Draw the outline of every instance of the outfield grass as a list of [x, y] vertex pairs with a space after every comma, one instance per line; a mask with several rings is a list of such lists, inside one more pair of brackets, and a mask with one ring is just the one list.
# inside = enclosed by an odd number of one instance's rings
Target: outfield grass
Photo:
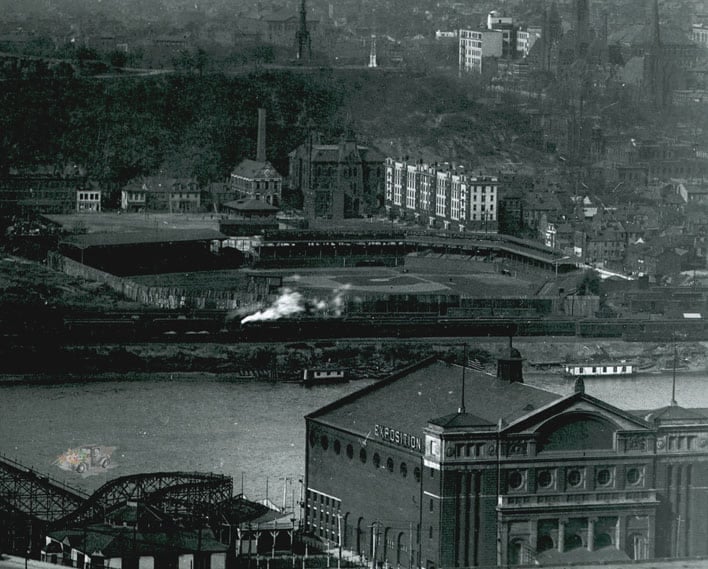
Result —
[[398, 294], [460, 294], [466, 296], [480, 297], [519, 296], [532, 295], [539, 285], [538, 280], [524, 277], [517, 278], [486, 271], [488, 264], [470, 262], [465, 264], [466, 269], [461, 270], [459, 261], [453, 264], [454, 270], [446, 271], [447, 259], [436, 272], [432, 272], [430, 263], [426, 264], [427, 271], [419, 273], [413, 269], [406, 273], [400, 268], [363, 267], [353, 268], [289, 269], [212, 271], [138, 276], [130, 279], [147, 285], [197, 289], [226, 290], [244, 290], [251, 273], [283, 276], [283, 286], [306, 292], [310, 291], [314, 294], [346, 288], [351, 291]]

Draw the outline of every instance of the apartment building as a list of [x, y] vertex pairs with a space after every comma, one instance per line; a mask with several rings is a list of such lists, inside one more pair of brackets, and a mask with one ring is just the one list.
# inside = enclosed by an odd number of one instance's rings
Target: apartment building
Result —
[[464, 231], [497, 221], [497, 200], [499, 183], [496, 177], [480, 175], [476, 176], [468, 175], [463, 167], [446, 164], [435, 164], [431, 165], [421, 162], [412, 162], [386, 158], [385, 191], [386, 208], [390, 215], [404, 219], [412, 220], [419, 224], [451, 231]]
[[469, 72], [482, 73], [483, 67], [483, 61], [487, 58], [501, 58], [503, 54], [503, 32], [496, 30], [483, 30], [461, 29], [459, 32], [459, 54], [458, 63], [460, 72]]

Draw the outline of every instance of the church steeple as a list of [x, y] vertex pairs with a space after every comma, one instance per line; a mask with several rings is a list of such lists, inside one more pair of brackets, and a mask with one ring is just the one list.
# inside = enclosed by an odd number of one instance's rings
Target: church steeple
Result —
[[301, 0], [300, 17], [299, 29], [296, 34], [297, 46], [297, 60], [301, 61], [304, 59], [311, 59], [311, 40], [309, 31], [307, 29], [307, 13], [305, 4], [305, 0]]
[[576, 57], [581, 58], [585, 57], [590, 41], [590, 15], [589, 0], [576, 0], [576, 28], [575, 32], [576, 40]]
[[649, 18], [651, 34], [651, 43], [652, 47], [659, 48], [661, 47], [660, 25], [658, 0], [650, 0], [651, 4]]

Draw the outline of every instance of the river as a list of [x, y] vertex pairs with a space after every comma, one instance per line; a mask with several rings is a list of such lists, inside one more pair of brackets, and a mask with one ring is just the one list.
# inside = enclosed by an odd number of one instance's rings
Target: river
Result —
[[[6, 376], [0, 380], [0, 453], [87, 492], [93, 491], [110, 478], [139, 472], [180, 470], [217, 472], [233, 476], [236, 492], [240, 492], [242, 480], [245, 494], [252, 499], [268, 498], [281, 505], [284, 492], [288, 503], [300, 492], [298, 481], [304, 471], [305, 415], [370, 383], [366, 381], [306, 388], [298, 384], [235, 379], [227, 375], [187, 373], [130, 375], [126, 378], [102, 376], [86, 382], [56, 377], [53, 383], [17, 382]], [[641, 375], [633, 378], [585, 379], [586, 391], [594, 396], [626, 409], [652, 409], [668, 404], [671, 398], [671, 373], [659, 375]], [[89, 444], [116, 447], [109, 469], [94, 469], [82, 475], [59, 467], [54, 461], [68, 449]], [[708, 381], [705, 374], [678, 374], [677, 403], [685, 406], [708, 407]], [[526, 375], [525, 382], [563, 394], [572, 392], [573, 382], [561, 376], [536, 373]]]

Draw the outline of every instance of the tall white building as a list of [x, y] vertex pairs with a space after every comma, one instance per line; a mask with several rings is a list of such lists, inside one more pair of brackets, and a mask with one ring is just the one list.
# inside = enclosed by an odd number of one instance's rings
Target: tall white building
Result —
[[538, 27], [530, 27], [527, 29], [520, 29], [517, 31], [516, 44], [516, 50], [518, 55], [524, 58], [528, 56], [532, 47], [541, 36], [541, 29]]
[[461, 29], [459, 33], [459, 71], [481, 73], [484, 59], [492, 57], [501, 58], [503, 53], [503, 33], [496, 30], [467, 30]]
[[690, 38], [693, 42], [700, 44], [703, 48], [708, 48], [708, 25], [704, 24], [694, 24], [691, 29]]
[[386, 158], [386, 208], [392, 215], [432, 227], [453, 231], [465, 231], [497, 220], [498, 178], [490, 176], [471, 176], [465, 173], [464, 167], [455, 167], [448, 164], [438, 165], [431, 165], [420, 162], [410, 162]]

